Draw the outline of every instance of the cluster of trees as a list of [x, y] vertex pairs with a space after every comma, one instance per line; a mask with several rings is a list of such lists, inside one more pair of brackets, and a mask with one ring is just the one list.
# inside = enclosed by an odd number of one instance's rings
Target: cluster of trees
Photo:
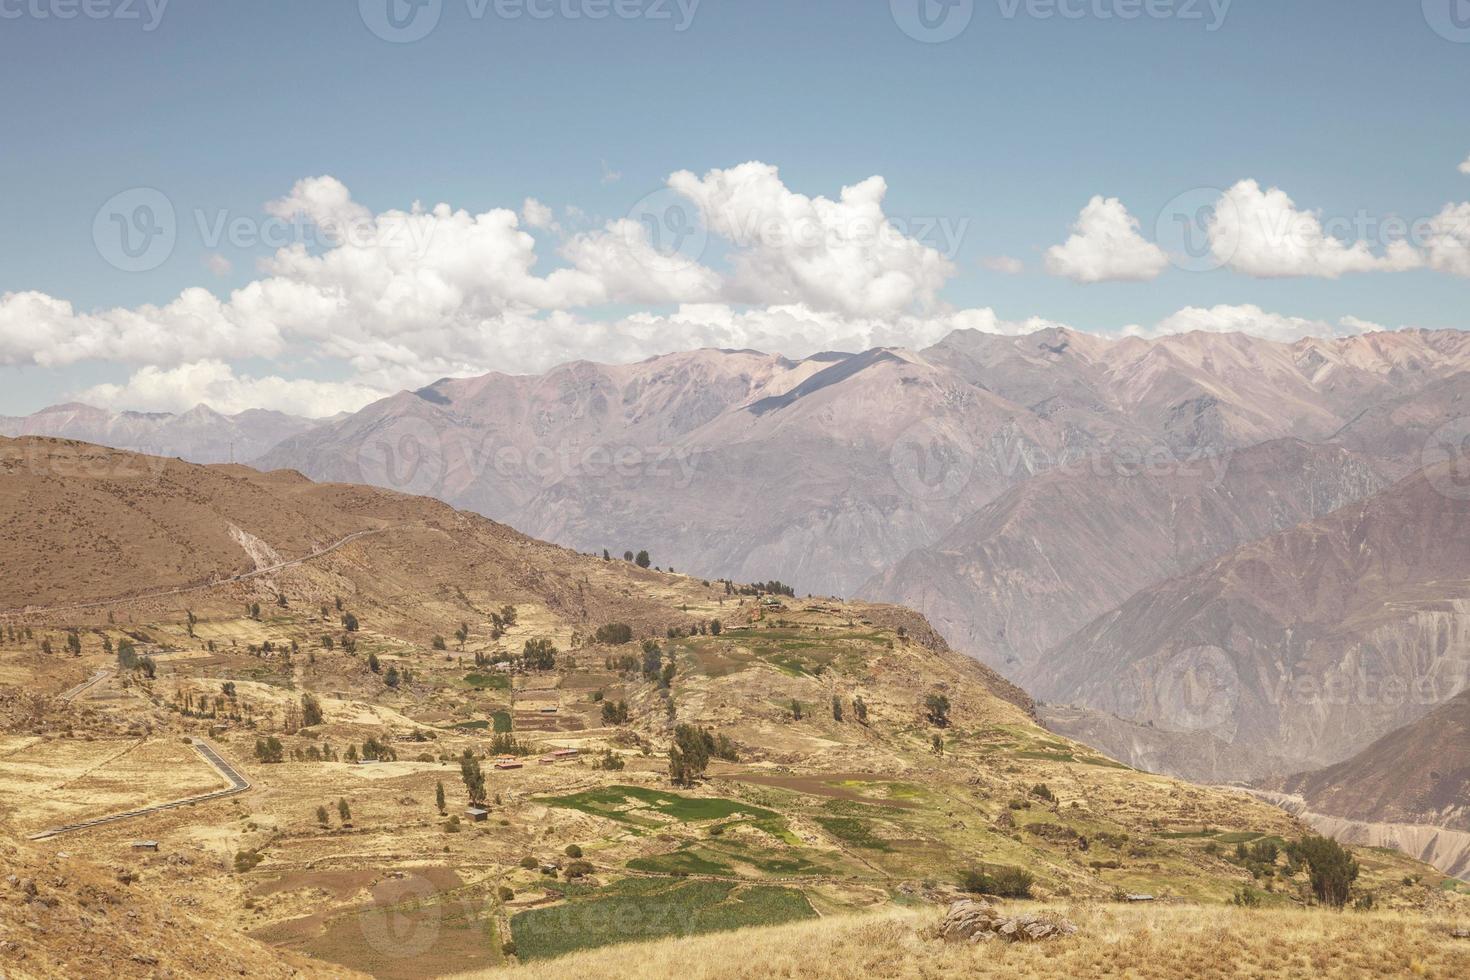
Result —
[[675, 730], [673, 743], [669, 751], [669, 769], [671, 781], [678, 786], [691, 787], [705, 772], [712, 757], [731, 761], [738, 761], [738, 751], [733, 742], [724, 734], [716, 735], [707, 729], [689, 724], [679, 724]]
[[521, 665], [524, 669], [533, 670], [551, 670], [555, 668], [558, 650], [549, 638], [533, 638], [525, 641], [521, 657]]
[[[852, 701], [852, 715], [859, 724], [866, 724], [868, 712], [867, 706], [861, 695], [854, 695]], [[831, 699], [831, 706], [833, 719], [838, 722], [843, 722], [845, 718], [845, 712], [844, 703], [840, 695], [834, 694]]]
[[620, 700], [616, 703], [609, 701], [603, 702], [601, 710], [601, 720], [604, 725], [617, 725], [626, 724], [629, 719], [629, 709], [626, 700]]
[[22, 640], [29, 642], [33, 640], [33, 633], [30, 627], [22, 627], [18, 629], [13, 625], [6, 626], [6, 635], [9, 642], [14, 643]]
[[961, 873], [958, 884], [962, 890], [981, 895], [1010, 898], [1030, 898], [1034, 876], [1024, 869], [1006, 865], [992, 865], [967, 869]]
[[284, 761], [284, 748], [279, 738], [273, 735], [265, 738], [258, 738], [255, 743], [254, 752], [256, 759], [263, 763], [280, 763]]
[[611, 623], [599, 627], [595, 632], [594, 637], [596, 643], [610, 645], [620, 645], [628, 643], [633, 639], [633, 631], [630, 625], [622, 623]]
[[923, 704], [927, 718], [933, 726], [943, 728], [948, 726], [950, 721], [949, 716], [951, 706], [947, 697], [943, 694], [936, 692], [932, 692], [924, 698]]

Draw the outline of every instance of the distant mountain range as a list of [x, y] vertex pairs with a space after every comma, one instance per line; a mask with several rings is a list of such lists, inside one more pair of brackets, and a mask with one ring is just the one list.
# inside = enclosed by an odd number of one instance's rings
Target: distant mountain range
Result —
[[250, 410], [226, 416], [202, 404], [185, 413], [114, 412], [78, 403], [56, 405], [23, 417], [0, 416], [0, 436], [50, 436], [79, 440], [126, 450], [176, 457], [199, 463], [250, 461], [283, 440], [323, 422], [272, 411]]

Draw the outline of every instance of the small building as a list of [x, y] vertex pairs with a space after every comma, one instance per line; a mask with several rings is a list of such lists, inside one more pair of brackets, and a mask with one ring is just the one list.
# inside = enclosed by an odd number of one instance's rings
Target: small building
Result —
[[537, 709], [540, 714], [556, 714], [559, 710], [557, 706], [551, 705], [553, 706], [543, 706]]
[[379, 759], [371, 759], [363, 758], [357, 760], [356, 764], [360, 766], [375, 765], [379, 763]]
[[482, 822], [486, 820], [488, 816], [488, 810], [482, 807], [468, 806], [465, 811], [467, 817], [474, 822]]
[[1155, 899], [1152, 894], [1129, 894], [1125, 895], [1125, 900], [1131, 903], [1142, 902], [1153, 902]]
[[557, 760], [554, 755], [545, 755], [537, 759], [539, 765], [549, 765], [554, 764]]
[[579, 750], [575, 748], [563, 748], [552, 752], [551, 754], [555, 759], [560, 760], [574, 758], [579, 754]]
[[523, 763], [519, 758], [514, 756], [503, 755], [496, 758], [493, 767], [499, 770], [518, 769], [523, 767]]
[[131, 843], [131, 848], [133, 851], [146, 852], [159, 852], [159, 842], [151, 840], [139, 840]]

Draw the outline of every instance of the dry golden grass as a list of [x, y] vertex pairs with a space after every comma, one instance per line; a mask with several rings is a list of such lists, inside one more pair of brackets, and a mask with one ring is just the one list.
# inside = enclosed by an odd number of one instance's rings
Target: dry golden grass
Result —
[[1470, 940], [1451, 938], [1452, 921], [1421, 914], [1333, 912], [1318, 910], [1247, 910], [1230, 907], [1083, 905], [1062, 910], [1080, 929], [1078, 936], [1045, 944], [945, 944], [925, 935], [940, 918], [934, 911], [901, 911], [830, 918], [782, 926], [607, 948], [505, 970], [463, 975], [469, 977], [551, 980], [569, 976], [685, 980], [818, 976], [835, 980], [910, 977], [986, 976], [1028, 978], [1115, 976], [1160, 980], [1253, 977], [1464, 977], [1470, 974]]

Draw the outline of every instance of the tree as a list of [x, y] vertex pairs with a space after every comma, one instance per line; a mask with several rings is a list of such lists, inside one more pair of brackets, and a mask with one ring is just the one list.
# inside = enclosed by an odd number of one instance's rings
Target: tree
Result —
[[945, 695], [936, 692], [927, 694], [923, 702], [929, 721], [937, 727], [947, 727], [949, 723], [950, 702]]
[[374, 673], [380, 672], [381, 664], [375, 653], [370, 652], [367, 661], [367, 665], [370, 671]]
[[1359, 874], [1359, 866], [1351, 852], [1333, 839], [1317, 835], [1308, 835], [1295, 845], [1295, 850], [1309, 867], [1311, 888], [1319, 901], [1336, 909], [1343, 908], [1351, 896], [1352, 886]]
[[456, 630], [455, 635], [459, 647], [462, 651], [469, 635], [469, 628], [467, 623], [462, 622]]
[[345, 798], [340, 798], [337, 807], [340, 820], [344, 826], [350, 825], [352, 818], [350, 808]]
[[679, 724], [675, 730], [674, 743], [669, 750], [670, 776], [675, 785], [690, 787], [705, 772], [715, 743], [712, 734], [708, 731], [689, 724]]
[[651, 562], [648, 552], [645, 550], [640, 550], [634, 560], [637, 565], [641, 568], [646, 569], [650, 566]]
[[442, 781], [436, 782], [436, 807], [442, 816], [446, 811], [446, 797], [444, 787]]
[[40, 645], [40, 649], [42, 653], [48, 655], [52, 654], [53, 649], [49, 638], [43, 638]]
[[323, 713], [319, 699], [314, 694], [304, 693], [301, 698], [302, 722], [303, 726], [307, 727], [323, 724]]
[[794, 721], [801, 721], [803, 717], [803, 707], [798, 700], [792, 699], [790, 706], [791, 715]]
[[232, 681], [224, 681], [221, 687], [221, 690], [224, 696], [232, 700], [236, 698], [236, 684]]
[[486, 782], [479, 762], [467, 749], [461, 760], [461, 769], [462, 779], [466, 787], [470, 804], [478, 806], [483, 802], [486, 796]]
[[625, 561], [630, 562], [634, 561], [634, 555], [632, 551], [625, 551], [624, 555], [623, 557]]
[[517, 611], [515, 605], [507, 604], [502, 606], [500, 613], [502, 621], [508, 626], [514, 626], [517, 621]]
[[720, 619], [712, 619], [709, 624], [709, 631], [711, 635], [717, 636], [721, 634], [723, 628]]
[[854, 715], [859, 724], [866, 725], [867, 723], [868, 710], [866, 704], [861, 695], [855, 695], [853, 699], [853, 705]]
[[431, 643], [432, 649], [439, 651], [443, 651], [447, 650], [447, 645], [444, 637], [440, 635], [435, 635], [432, 639]]
[[611, 556], [607, 549], [603, 549], [602, 553], [602, 557], [603, 561], [610, 561]]
[[80, 656], [82, 648], [79, 633], [75, 630], [68, 630], [66, 643], [68, 651], [74, 656]]
[[353, 613], [349, 612], [343, 615], [342, 620], [343, 628], [348, 632], [356, 632], [359, 628], [359, 623], [357, 618]]
[[326, 827], [329, 825], [329, 817], [328, 812], [325, 806], [317, 806], [316, 815], [318, 821], [321, 826]]
[[324, 649], [331, 650], [334, 648], [334, 640], [332, 636], [328, 634], [324, 634], [321, 638], [321, 643]]
[[286, 608], [288, 605], [287, 599], [284, 593], [278, 593], [276, 599], [276, 605], [280, 608]]
[[601, 717], [603, 725], [614, 725], [625, 724], [629, 717], [629, 710], [626, 700], [621, 700], [617, 702], [603, 701], [601, 711]]
[[944, 743], [942, 737], [936, 733], [931, 736], [931, 752], [937, 756], [942, 756], [944, 753]]
[[833, 719], [838, 722], [843, 721], [843, 709], [841, 699], [839, 695], [834, 694], [831, 700]]
[[284, 754], [283, 745], [277, 737], [270, 736], [264, 739], [257, 739], [255, 746], [255, 754], [258, 760], [263, 763], [279, 763], [283, 761]]
[[127, 670], [135, 669], [138, 664], [138, 658], [134, 644], [131, 640], [126, 638], [119, 641], [117, 648], [116, 658], [120, 667]]
[[395, 689], [400, 685], [400, 675], [396, 666], [390, 666], [384, 678], [385, 685], [390, 688]]

